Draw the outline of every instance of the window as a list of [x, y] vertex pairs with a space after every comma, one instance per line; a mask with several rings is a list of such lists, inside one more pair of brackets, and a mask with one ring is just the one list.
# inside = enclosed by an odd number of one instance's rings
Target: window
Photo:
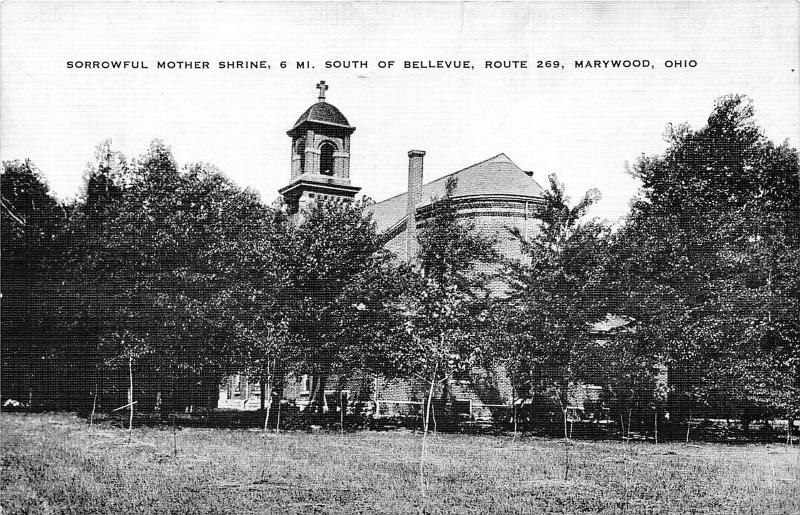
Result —
[[324, 175], [333, 175], [334, 169], [334, 158], [335, 146], [329, 142], [324, 142], [320, 148], [320, 173]]
[[305, 138], [301, 138], [297, 140], [295, 147], [295, 153], [300, 156], [300, 173], [305, 173]]
[[307, 375], [302, 375], [300, 378], [300, 394], [303, 395], [308, 395], [310, 392], [309, 388], [310, 386], [309, 376]]

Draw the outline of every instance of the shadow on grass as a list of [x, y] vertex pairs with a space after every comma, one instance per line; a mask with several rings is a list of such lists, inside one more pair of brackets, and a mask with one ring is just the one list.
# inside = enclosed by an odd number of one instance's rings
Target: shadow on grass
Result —
[[[296, 406], [282, 406], [280, 414], [273, 407], [267, 429], [274, 432], [279, 423], [281, 431], [334, 432], [354, 433], [365, 430], [384, 432], [403, 430], [422, 432], [422, 421], [413, 417], [388, 417], [374, 418], [363, 415], [349, 415], [345, 417], [343, 431], [338, 413], [319, 414], [300, 411]], [[265, 410], [246, 411], [216, 409], [212, 410], [198, 410], [192, 413], [176, 412], [136, 412], [133, 427], [147, 427], [155, 429], [188, 428], [255, 430], [264, 430]], [[732, 445], [744, 445], [756, 443], [785, 443], [787, 439], [786, 429], [774, 427], [765, 422], [745, 431], [738, 423], [703, 420], [692, 420], [689, 432], [689, 443], [720, 443]], [[569, 424], [568, 431], [571, 439], [592, 441], [625, 440], [644, 442], [655, 442], [654, 433], [650, 431], [632, 431], [628, 434], [621, 431], [617, 423], [604, 424], [593, 421], [581, 421]], [[511, 423], [501, 421], [493, 424], [452, 419], [443, 416], [435, 428], [435, 432], [479, 436], [512, 437]], [[518, 436], [563, 439], [564, 431], [561, 421], [539, 421], [535, 424], [526, 424], [519, 428]], [[687, 425], [674, 423], [659, 426], [659, 442], [686, 442]], [[95, 412], [94, 423], [121, 428], [128, 427], [128, 412], [123, 410], [118, 412]], [[90, 411], [59, 412], [54, 410], [23, 407], [4, 407], [2, 412], [39, 414], [73, 413], [90, 424]], [[791, 436], [791, 443], [800, 443], [800, 436], [796, 429]]]

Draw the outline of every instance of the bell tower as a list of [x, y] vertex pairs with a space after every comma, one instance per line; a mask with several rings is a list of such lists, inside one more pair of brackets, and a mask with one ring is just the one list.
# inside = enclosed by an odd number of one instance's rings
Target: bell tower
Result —
[[361, 188], [351, 185], [349, 173], [350, 163], [350, 136], [356, 130], [338, 109], [326, 101], [326, 92], [329, 87], [323, 80], [316, 85], [319, 91], [318, 101], [306, 110], [287, 133], [291, 140], [291, 172], [290, 183], [279, 190], [287, 205], [290, 214], [296, 214], [307, 204], [319, 198], [328, 199], [332, 198], [350, 201]]

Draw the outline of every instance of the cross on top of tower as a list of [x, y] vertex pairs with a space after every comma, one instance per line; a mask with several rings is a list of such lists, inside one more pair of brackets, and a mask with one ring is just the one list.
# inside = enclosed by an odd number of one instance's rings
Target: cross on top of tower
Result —
[[321, 81], [315, 86], [319, 89], [319, 93], [318, 100], [324, 102], [325, 100], [325, 94], [326, 90], [330, 87], [326, 85], [325, 81]]

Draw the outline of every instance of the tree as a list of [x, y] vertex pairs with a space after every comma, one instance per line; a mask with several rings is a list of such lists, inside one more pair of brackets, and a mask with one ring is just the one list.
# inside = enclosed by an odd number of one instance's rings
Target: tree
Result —
[[[103, 315], [105, 294], [108, 290], [105, 283], [106, 273], [102, 252], [103, 244], [110, 236], [111, 226], [109, 221], [119, 208], [123, 197], [124, 182], [130, 170], [125, 156], [113, 149], [111, 140], [106, 140], [96, 147], [95, 154], [95, 163], [90, 163], [85, 174], [83, 191], [71, 210], [63, 246], [65, 257], [61, 267], [61, 305], [64, 315], [61, 328], [73, 336], [70, 351], [77, 355], [87, 370], [73, 375], [86, 378], [88, 389], [72, 381], [73, 389], [88, 391], [92, 399], [91, 420], [98, 406], [104, 404], [101, 392], [105, 389], [107, 356], [102, 354], [100, 338], [106, 329]], [[77, 395], [79, 408], [83, 408], [86, 401], [85, 395]]]
[[392, 318], [388, 300], [395, 287], [390, 287], [394, 271], [389, 253], [384, 249], [373, 222], [363, 214], [363, 203], [318, 200], [303, 215], [298, 225], [288, 232], [287, 255], [282, 258], [287, 274], [284, 308], [288, 322], [287, 328], [293, 353], [289, 358], [296, 373], [313, 375], [311, 409], [321, 414], [325, 404], [324, 391], [328, 380], [333, 374], [338, 376], [340, 389], [345, 379], [363, 367], [377, 367], [376, 356], [368, 353], [370, 342]]
[[281, 286], [281, 270], [274, 265], [285, 224], [278, 213], [262, 205], [255, 193], [237, 188], [214, 167], [207, 165], [191, 165], [179, 170], [168, 148], [156, 140], [144, 156], [118, 172], [100, 167], [88, 177], [86, 199], [73, 223], [84, 239], [76, 254], [77, 276], [82, 277], [86, 313], [98, 342], [97, 352], [111, 369], [131, 368], [127, 372], [140, 378], [138, 392], [148, 399], [144, 404], [168, 411], [180, 406], [215, 406], [219, 381], [226, 373], [271, 350], [282, 333], [282, 322], [271, 313]]
[[620, 309], [639, 321], [639, 326], [651, 339], [670, 370], [673, 413], [688, 419], [692, 409], [714, 409], [721, 414], [743, 414], [744, 419], [776, 409], [794, 412], [798, 409], [798, 352], [797, 259], [800, 198], [797, 152], [786, 143], [776, 145], [769, 141], [755, 123], [753, 104], [743, 96], [731, 95], [718, 99], [705, 127], [695, 131], [686, 125], [669, 126], [666, 135], [669, 146], [661, 156], [641, 156], [631, 173], [642, 181], [642, 190], [623, 229], [616, 235], [613, 272]]
[[445, 197], [433, 203], [431, 212], [419, 234], [419, 253], [412, 274], [408, 276], [407, 290], [402, 300], [405, 319], [405, 338], [397, 340], [399, 347], [393, 355], [399, 369], [409, 377], [420, 379], [429, 385], [423, 423], [425, 434], [428, 430], [432, 398], [439, 385], [444, 385], [442, 399], [446, 400], [448, 383], [457, 371], [468, 371], [473, 365], [482, 364], [485, 353], [480, 335], [489, 329], [490, 294], [489, 285], [493, 270], [488, 264], [494, 256], [493, 241], [477, 233], [470, 222], [458, 219], [457, 207], [451, 196], [456, 182], [448, 183]]
[[[66, 224], [67, 208], [61, 205], [51, 195], [39, 171], [31, 161], [3, 161], [2, 191], [2, 268], [3, 302], [3, 390], [5, 396], [18, 396], [26, 404], [43, 403], [47, 398], [49, 379], [55, 379], [50, 373], [57, 357], [57, 348], [60, 336], [54, 325], [58, 313], [56, 300], [59, 278], [59, 264], [62, 259], [61, 238]], [[54, 380], [51, 385], [58, 389]]]
[[505, 364], [516, 390], [537, 395], [543, 394], [559, 406], [564, 418], [566, 435], [566, 421], [571, 389], [586, 377], [586, 353], [594, 338], [589, 330], [591, 325], [605, 315], [603, 272], [607, 253], [605, 236], [608, 230], [601, 222], [580, 222], [586, 211], [599, 197], [597, 190], [591, 190], [574, 206], [570, 207], [564, 188], [555, 175], [550, 175], [550, 189], [545, 191], [539, 214], [539, 229], [530, 241], [524, 242], [528, 259], [507, 264], [510, 292], [503, 305], [503, 322], [505, 337], [499, 339], [497, 352]]
[[441, 396], [442, 402], [447, 403], [449, 382], [457, 371], [465, 372], [484, 361], [486, 340], [480, 336], [489, 332], [490, 295], [489, 284], [494, 271], [489, 264], [494, 256], [493, 241], [477, 233], [469, 221], [458, 219], [457, 207], [451, 195], [456, 185], [455, 178], [447, 182], [445, 196], [433, 202], [419, 234], [419, 253], [408, 268], [404, 268], [404, 289], [397, 305], [403, 320], [403, 331], [394, 334], [387, 354], [394, 362], [397, 371], [408, 379], [418, 380], [427, 385], [423, 417], [423, 435], [419, 469], [421, 496], [425, 496], [424, 464], [434, 395], [440, 385], [444, 387]]

